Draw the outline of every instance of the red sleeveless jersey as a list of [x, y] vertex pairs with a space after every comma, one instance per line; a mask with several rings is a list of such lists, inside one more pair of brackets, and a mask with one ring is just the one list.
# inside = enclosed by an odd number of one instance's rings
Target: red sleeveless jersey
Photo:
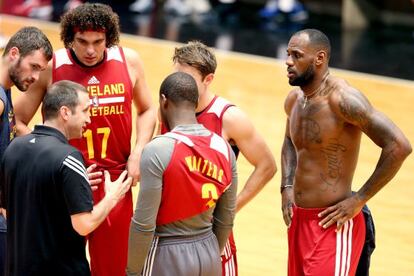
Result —
[[90, 109], [91, 123], [87, 127], [83, 134], [83, 138], [70, 140], [70, 143], [81, 151], [88, 166], [93, 163], [97, 163], [98, 167], [110, 170], [124, 170], [130, 153], [132, 126], [131, 104], [133, 95], [132, 94], [133, 87], [130, 79], [124, 54], [122, 48], [118, 47], [112, 47], [105, 50], [105, 58], [103, 62], [94, 67], [84, 67], [78, 64], [74, 59], [69, 49], [60, 49], [54, 53], [53, 62], [53, 83], [62, 80], [70, 80], [78, 83], [86, 87], [89, 93], [91, 105]]
[[[205, 109], [196, 115], [197, 121], [209, 130], [221, 136], [222, 134], [222, 125], [223, 115], [228, 108], [235, 105], [229, 102], [225, 99], [218, 96], [215, 96], [213, 99]], [[166, 126], [162, 123], [161, 129], [161, 133], [163, 134], [169, 131]]]
[[171, 159], [163, 175], [163, 185], [161, 202], [157, 217], [157, 226], [192, 217], [214, 207], [217, 201], [222, 194], [229, 186], [232, 180], [232, 174], [230, 149], [227, 143], [224, 139], [213, 133], [208, 136], [197, 136], [184, 134], [176, 132], [170, 132], [164, 135], [176, 139], [176, 143], [174, 149]]

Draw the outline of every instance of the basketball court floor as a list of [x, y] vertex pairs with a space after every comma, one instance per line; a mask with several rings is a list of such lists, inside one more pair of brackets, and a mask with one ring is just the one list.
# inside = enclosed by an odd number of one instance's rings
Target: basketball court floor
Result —
[[[260, 133], [264, 136], [276, 159], [279, 171], [258, 196], [237, 215], [235, 225], [235, 236], [238, 247], [239, 271], [241, 276], [268, 275], [286, 275], [287, 267], [287, 236], [281, 213], [279, 188], [280, 182], [280, 157], [286, 119], [283, 107], [285, 97], [291, 88], [287, 81], [284, 61], [273, 58], [266, 58], [217, 50], [218, 68], [213, 85], [213, 91], [235, 103], [247, 113]], [[377, 239], [377, 247], [372, 256], [371, 275], [377, 276], [400, 275], [414, 275], [414, 201], [414, 155], [410, 155], [397, 175], [385, 188], [368, 202], [376, 222]], [[331, 74], [341, 77], [363, 92], [375, 107], [389, 116], [403, 131], [414, 146], [414, 81], [405, 80], [358, 73], [331, 68]], [[154, 105], [158, 103], [158, 90], [162, 81], [172, 70], [171, 57], [176, 43], [125, 34], [121, 36], [121, 45], [132, 48], [139, 52], [143, 60], [147, 81], [152, 92]], [[6, 35], [11, 35], [22, 26], [34, 25], [42, 29], [50, 39], [55, 49], [62, 47], [59, 37], [59, 24], [2, 15], [0, 22], [0, 30]], [[370, 175], [374, 169], [380, 154], [379, 148], [365, 136], [362, 141], [359, 162], [355, 175], [353, 189], [358, 189]], [[252, 169], [241, 156], [238, 161], [240, 186], [244, 183]], [[41, 118], [38, 112], [31, 124], [41, 123]], [[20, 92], [13, 90], [13, 98], [18, 97]]]

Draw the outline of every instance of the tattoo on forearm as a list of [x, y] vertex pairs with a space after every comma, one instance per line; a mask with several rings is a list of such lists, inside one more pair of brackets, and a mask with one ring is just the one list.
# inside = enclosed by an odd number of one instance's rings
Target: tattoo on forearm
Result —
[[360, 192], [361, 196], [365, 198], [365, 197], [370, 198], [375, 194], [387, 183], [394, 177], [400, 167], [402, 163], [400, 159], [396, 156], [395, 149], [396, 143], [394, 139], [389, 146], [389, 149], [385, 151], [381, 154], [380, 160], [378, 162], [376, 170], [368, 182], [361, 188]]
[[282, 185], [293, 185], [294, 175], [295, 177], [295, 172], [297, 164], [296, 152], [292, 142], [290, 139], [286, 138], [283, 145], [282, 154]]
[[287, 175], [283, 178], [285, 178], [285, 181], [284, 182], [289, 184], [292, 185], [293, 183], [295, 172], [295, 170], [296, 166], [291, 164], [292, 165], [289, 165], [290, 168]]
[[336, 185], [341, 178], [342, 162], [342, 154], [340, 154], [348, 149], [342, 144], [340, 144], [336, 138], [331, 138], [326, 146], [321, 149], [322, 153], [327, 161], [327, 167], [325, 171], [320, 174], [321, 179], [325, 185], [323, 189], [325, 192], [329, 188], [333, 189], [334, 192], [336, 192]]

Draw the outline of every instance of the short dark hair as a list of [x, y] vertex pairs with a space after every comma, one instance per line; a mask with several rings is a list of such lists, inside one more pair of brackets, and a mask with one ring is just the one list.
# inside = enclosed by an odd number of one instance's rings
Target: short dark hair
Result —
[[60, 36], [65, 48], [70, 48], [75, 36], [76, 32], [93, 31], [105, 32], [106, 36], [106, 47], [110, 48], [113, 46], [118, 45], [119, 41], [120, 31], [119, 16], [114, 12], [110, 6], [104, 4], [94, 3], [85, 3], [66, 13], [61, 17], [61, 31]]
[[310, 45], [314, 47], [319, 50], [322, 49], [326, 51], [328, 56], [328, 60], [329, 60], [331, 52], [331, 46], [329, 38], [321, 31], [316, 29], [305, 29], [297, 32], [292, 36], [298, 36], [302, 34], [307, 34], [309, 38]]
[[176, 72], [169, 75], [162, 83], [160, 89], [160, 95], [163, 94], [169, 100], [177, 104], [184, 102], [188, 102], [193, 104], [197, 106], [199, 94], [198, 96], [198, 90], [197, 85], [193, 77], [187, 73], [181, 72]]
[[51, 60], [53, 55], [53, 49], [51, 44], [49, 40], [43, 32], [39, 29], [35, 27], [23, 27], [12, 36], [9, 40], [7, 44], [3, 53], [3, 57], [7, 54], [12, 47], [18, 47], [21, 58], [23, 58], [28, 55], [30, 55], [34, 51], [39, 50], [43, 50], [46, 60]]
[[204, 79], [208, 74], [212, 73], [214, 74], [217, 67], [217, 62], [214, 53], [205, 45], [199, 41], [189, 41], [185, 46], [175, 48], [175, 51], [172, 59], [174, 63], [186, 64], [197, 69], [201, 74]]
[[62, 80], [55, 83], [50, 86], [47, 91], [44, 97], [42, 107], [42, 113], [44, 120], [52, 119], [57, 117], [59, 110], [62, 106], [66, 106], [73, 112], [75, 112], [76, 107], [79, 103], [78, 91], [88, 93], [85, 87], [77, 83], [70, 81], [66, 80]]

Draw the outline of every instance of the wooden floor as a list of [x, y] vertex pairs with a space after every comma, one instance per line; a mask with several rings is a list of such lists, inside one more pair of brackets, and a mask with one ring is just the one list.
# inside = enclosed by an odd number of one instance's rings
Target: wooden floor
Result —
[[[227, 52], [216, 51], [218, 62], [218, 68], [212, 90], [233, 102], [247, 112], [259, 131], [263, 135], [270, 146], [280, 169], [280, 154], [285, 124], [285, 115], [283, 109], [284, 99], [290, 89], [286, 76], [286, 70], [283, 62], [275, 59], [264, 58]], [[396, 177], [369, 202], [376, 223], [377, 237], [377, 248], [373, 255], [371, 275], [414, 275], [414, 212], [414, 207], [414, 153], [407, 160]], [[281, 214], [279, 188], [280, 170], [261, 193], [237, 215], [235, 229], [240, 275], [286, 275], [287, 259], [287, 242], [286, 231]], [[389, 116], [406, 134], [414, 147], [414, 82], [331, 69], [331, 74], [344, 78], [350, 83], [365, 93], [374, 106]], [[157, 105], [159, 84], [172, 71], [171, 58], [175, 44], [163, 41], [128, 35], [122, 35], [121, 45], [135, 49], [140, 53], [144, 62], [146, 77], [153, 95], [153, 101]], [[359, 163], [354, 179], [354, 189], [359, 188], [370, 175], [375, 167], [380, 152], [376, 145], [364, 137], [362, 143]], [[59, 29], [57, 24], [39, 22], [5, 16], [1, 16], [0, 27], [3, 33], [10, 35], [25, 25], [35, 25], [44, 30], [52, 42], [55, 49], [62, 47], [58, 37]], [[244, 159], [240, 158], [238, 162], [240, 182], [242, 185], [252, 169]], [[40, 122], [40, 117], [36, 116], [34, 123]]]

